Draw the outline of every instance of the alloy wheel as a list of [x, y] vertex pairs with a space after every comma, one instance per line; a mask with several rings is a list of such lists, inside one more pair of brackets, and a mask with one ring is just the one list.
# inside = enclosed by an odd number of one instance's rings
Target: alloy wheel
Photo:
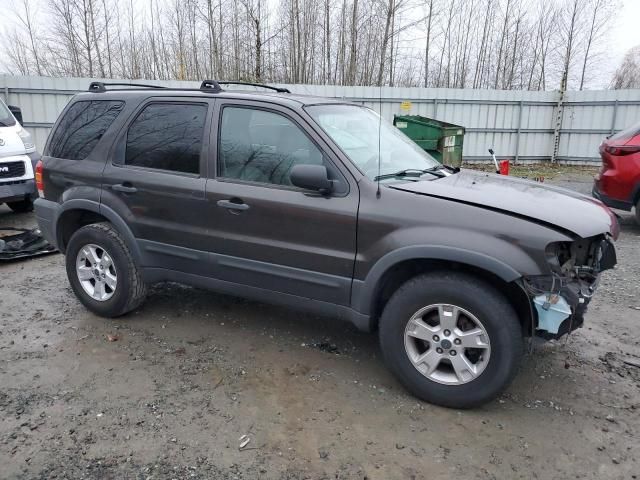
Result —
[[111, 255], [101, 246], [94, 244], [87, 244], [78, 251], [76, 262], [76, 273], [79, 281], [84, 291], [93, 299], [99, 301], [108, 301], [114, 294], [117, 287], [117, 273]]
[[420, 309], [409, 320], [405, 329], [404, 340], [405, 350], [413, 366], [424, 376], [435, 382], [448, 385], [461, 385], [474, 380], [483, 372], [488, 364], [491, 352], [489, 337], [485, 328], [476, 316], [461, 307], [449, 304], [433, 304]]

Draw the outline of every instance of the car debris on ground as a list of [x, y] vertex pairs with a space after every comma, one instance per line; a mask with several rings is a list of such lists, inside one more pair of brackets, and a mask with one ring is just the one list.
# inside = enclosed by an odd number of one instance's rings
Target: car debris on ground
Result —
[[0, 227], [0, 261], [14, 260], [57, 252], [56, 248], [48, 243], [42, 235], [39, 229], [28, 229], [12, 227]]

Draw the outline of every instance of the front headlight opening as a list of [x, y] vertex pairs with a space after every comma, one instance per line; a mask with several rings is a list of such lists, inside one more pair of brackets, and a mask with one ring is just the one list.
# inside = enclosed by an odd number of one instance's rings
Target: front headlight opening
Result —
[[547, 262], [551, 265], [553, 270], [559, 272], [571, 268], [571, 264], [573, 257], [571, 249], [571, 242], [556, 242], [548, 245], [545, 252], [546, 254]]
[[31, 134], [22, 128], [17, 132], [17, 133], [21, 140], [23, 144], [26, 151], [35, 150], [35, 145], [32, 138]]
[[596, 276], [602, 271], [613, 267], [616, 263], [615, 256], [615, 251], [610, 241], [602, 235], [583, 239], [578, 239], [572, 242], [557, 242], [549, 244], [546, 248], [546, 255], [547, 261], [551, 267], [552, 271], [564, 276], [590, 277]]

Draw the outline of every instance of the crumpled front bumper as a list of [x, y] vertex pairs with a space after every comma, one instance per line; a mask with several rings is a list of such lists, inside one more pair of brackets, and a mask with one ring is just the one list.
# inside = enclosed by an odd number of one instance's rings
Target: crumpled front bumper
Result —
[[[535, 336], [548, 340], [557, 339], [583, 326], [586, 312], [591, 299], [597, 288], [597, 284], [590, 286], [588, 293], [584, 291], [584, 286], [577, 282], [571, 282], [561, 288], [558, 294], [542, 294], [535, 299], [542, 298], [542, 302], [534, 302], [537, 318]], [[562, 305], [567, 306], [566, 311], [558, 307]], [[548, 309], [544, 308], [548, 303]]]
[[594, 268], [578, 267], [565, 275], [557, 273], [534, 277], [525, 278], [522, 286], [529, 296], [532, 303], [532, 310], [535, 328], [532, 334], [543, 339], [557, 339], [583, 326], [588, 306], [598, 287], [603, 271], [613, 268], [617, 262], [615, 248], [610, 238], [606, 237], [600, 242]]

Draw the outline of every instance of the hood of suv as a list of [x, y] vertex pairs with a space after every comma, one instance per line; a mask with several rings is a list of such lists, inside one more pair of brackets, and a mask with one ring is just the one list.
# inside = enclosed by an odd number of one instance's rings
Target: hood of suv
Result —
[[585, 238], [608, 232], [617, 237], [618, 233], [617, 221], [613, 213], [599, 201], [587, 196], [565, 189], [517, 178], [479, 172], [463, 171], [461, 172], [431, 181], [420, 181], [389, 185], [395, 189], [455, 201], [519, 216], [566, 230]]

